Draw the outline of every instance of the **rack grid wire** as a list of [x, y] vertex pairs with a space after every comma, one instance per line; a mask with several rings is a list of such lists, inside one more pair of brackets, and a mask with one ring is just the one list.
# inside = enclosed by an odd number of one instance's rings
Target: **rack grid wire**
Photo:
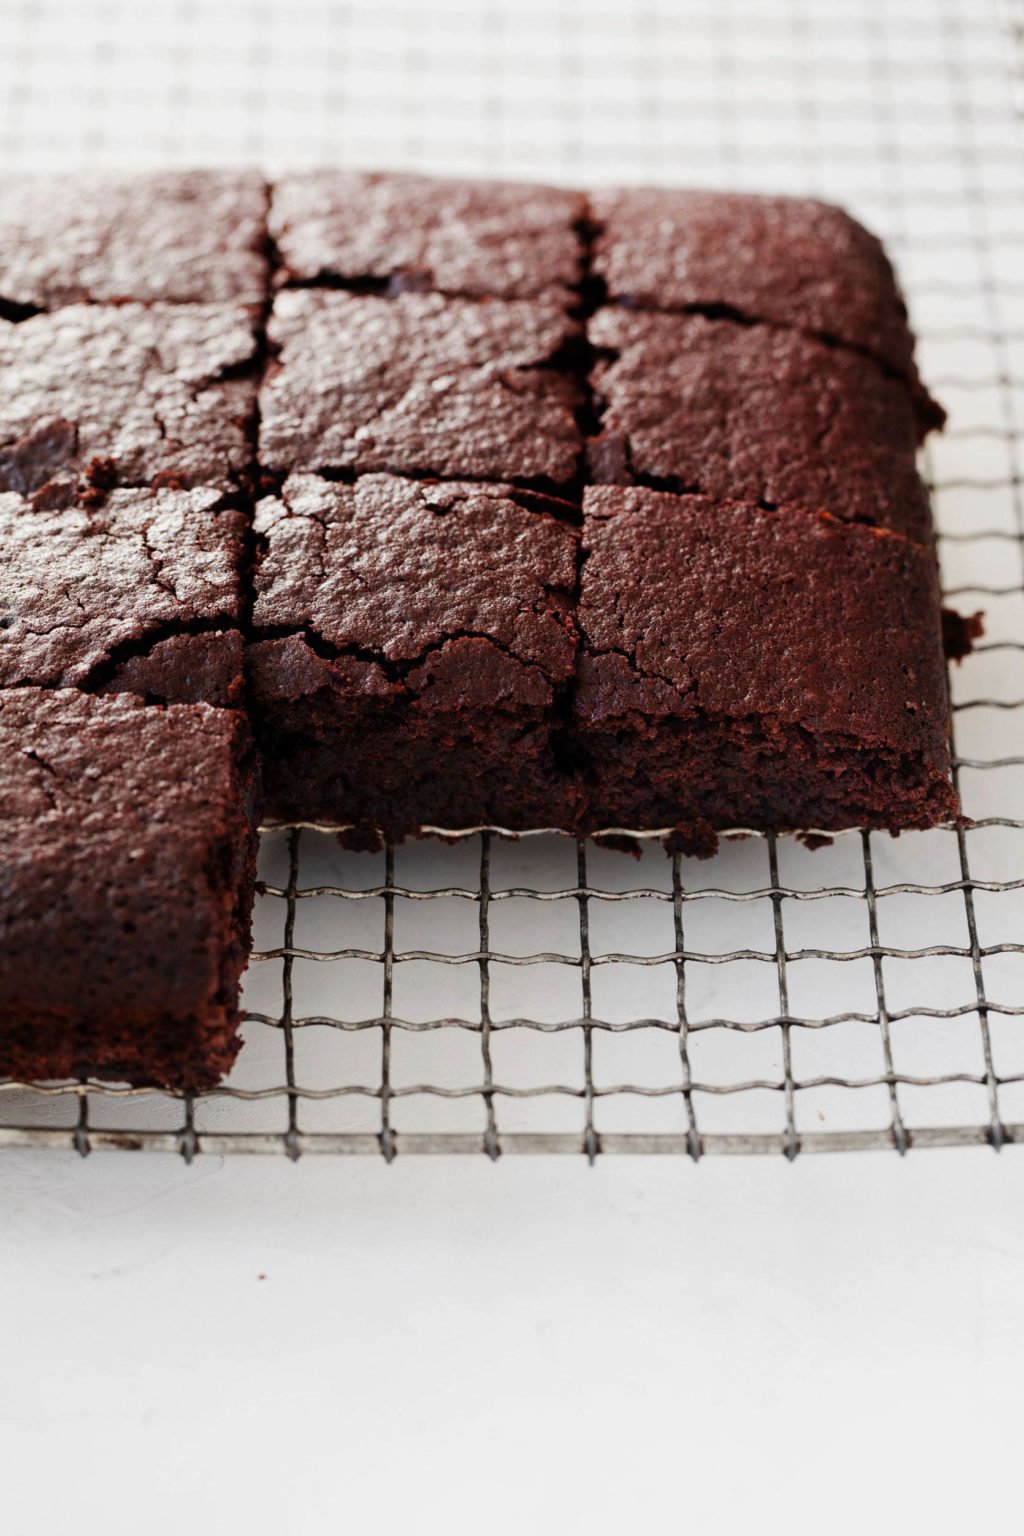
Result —
[[683, 860], [647, 839], [638, 858], [549, 833], [506, 839], [491, 829], [364, 854], [345, 852], [329, 829], [306, 826], [265, 831], [243, 1050], [227, 1084], [196, 1099], [94, 1084], [0, 1085], [0, 1145], [222, 1152], [413, 1152], [736, 1153], [908, 1148], [1024, 1142], [1024, 218], [1018, 124], [1024, 8], [951, 0], [840, 0], [824, 9], [806, 0], [509, 0], [414, 3], [81, 3], [0, 0], [0, 169], [212, 163], [377, 165], [548, 179], [581, 185], [623, 181], [802, 192], [845, 203], [888, 241], [908, 293], [925, 377], [950, 411], [949, 427], [927, 452], [947, 598], [964, 612], [986, 611], [986, 638], [950, 673], [955, 770], [971, 826], [898, 838], [849, 832], [814, 852], [798, 839], [732, 835], [713, 861]]

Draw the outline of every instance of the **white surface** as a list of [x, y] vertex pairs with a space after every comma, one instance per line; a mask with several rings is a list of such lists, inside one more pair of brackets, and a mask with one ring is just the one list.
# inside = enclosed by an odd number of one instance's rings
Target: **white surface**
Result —
[[[523, 1530], [930, 1531], [1018, 1523], [1016, 1404], [1021, 1370], [1024, 1156], [1012, 1149], [797, 1160], [614, 1161], [481, 1159], [230, 1161], [5, 1152], [0, 1161], [0, 1313], [3, 1323], [0, 1525], [13, 1533], [364, 1530]], [[1009, 110], [1005, 46], [986, 7], [963, 0], [842, 0], [834, 5], [541, 3], [408, 5], [0, 3], [0, 159], [5, 167], [174, 162], [402, 164], [579, 181], [629, 179], [828, 191], [894, 240], [921, 329], [1015, 327], [1017, 341], [926, 340], [927, 377], [1021, 374], [1019, 151]], [[947, 532], [993, 528], [984, 546], [952, 546], [955, 585], [1019, 583], [1017, 447], [952, 437], [936, 453], [942, 478], [994, 480], [943, 492], [936, 510]], [[978, 1069], [978, 1020], [900, 1033], [904, 1073]], [[883, 943], [965, 942], [958, 898], [892, 899]], [[964, 967], [890, 966], [890, 1004], [961, 1002]], [[942, 835], [881, 846], [885, 879], [950, 880], [949, 850]], [[873, 983], [850, 964], [800, 972], [809, 1006], [874, 1007]], [[957, 430], [1012, 426], [1018, 392], [944, 386]], [[963, 689], [1021, 697], [1019, 655], [987, 652], [963, 669]], [[1020, 876], [1020, 833], [974, 834], [972, 874]], [[1016, 769], [970, 774], [974, 805], [1020, 817], [1022, 774]], [[1020, 940], [1021, 898], [1008, 891], [978, 904], [982, 943]], [[1020, 958], [1003, 951], [984, 960], [990, 997], [1020, 1006]], [[986, 601], [997, 637], [1024, 639], [1024, 606], [1016, 595]], [[967, 725], [979, 756], [1005, 752], [1006, 714]], [[1019, 1019], [997, 1015], [1001, 1071], [1022, 1070]], [[812, 904], [789, 904], [792, 943], [820, 943]], [[777, 1051], [752, 1070], [733, 1059], [736, 1076], [778, 1075]], [[742, 980], [727, 1007], [767, 1006]], [[839, 880], [839, 852], [815, 866], [817, 882]], [[903, 1114], [929, 1113], [914, 1090], [900, 1088]], [[1005, 1116], [1021, 1118], [1019, 1085], [1003, 1091]], [[842, 1062], [856, 1076], [863, 1041], [849, 1040]], [[980, 1116], [943, 1098], [940, 1118]]]
[[0, 1315], [4, 1316], [0, 1522], [17, 1536], [63, 1528], [91, 1533], [386, 1531], [814, 1532], [1014, 1529], [1018, 1499], [1024, 1157], [937, 1152], [898, 1162], [889, 1156], [703, 1163], [608, 1160], [592, 1171], [576, 1160], [405, 1160], [389, 1169], [375, 1161], [210, 1161], [187, 1171], [171, 1159], [98, 1154], [84, 1166], [66, 1156], [8, 1155], [0, 1184]]

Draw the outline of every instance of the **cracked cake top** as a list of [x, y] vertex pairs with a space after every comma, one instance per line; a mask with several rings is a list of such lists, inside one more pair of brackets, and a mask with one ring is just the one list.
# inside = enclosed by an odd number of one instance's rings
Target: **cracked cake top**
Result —
[[240, 618], [244, 514], [225, 505], [217, 490], [133, 490], [113, 490], [99, 506], [37, 507], [15, 494], [0, 494], [0, 687], [23, 685], [131, 690], [184, 701], [233, 702], [231, 683], [239, 669], [240, 638], [231, 632]]
[[588, 336], [600, 355], [592, 374], [602, 431], [588, 449], [595, 479], [608, 482], [661, 481], [666, 489], [772, 504], [791, 503], [829, 512], [843, 520], [886, 526], [924, 543], [932, 537], [927, 491], [915, 467], [917, 427], [909, 392], [863, 356], [783, 328], [761, 324], [751, 326], [694, 315], [654, 314], [609, 307], [599, 310], [589, 323]]
[[585, 492], [582, 584], [580, 598], [581, 680], [575, 705], [578, 716], [601, 729], [614, 729], [624, 720], [690, 714], [752, 719], [765, 717], [899, 751], [916, 751], [940, 766], [947, 765], [945, 669], [939, 639], [939, 587], [933, 552], [886, 531], [843, 523], [823, 513], [765, 510], [739, 502], [711, 504], [706, 498], [676, 496], [641, 488], [600, 487]]
[[414, 292], [386, 298], [332, 291], [284, 290], [276, 296], [268, 337], [277, 356], [268, 369], [261, 393], [260, 455], [265, 466], [278, 472], [339, 470], [362, 473], [377, 471], [508, 481], [530, 479], [562, 484], [574, 478], [583, 441], [575, 418], [579, 386], [558, 364], [559, 355], [580, 333], [557, 304], [528, 301], [476, 302]]
[[566, 302], [581, 273], [583, 244], [578, 228], [586, 212], [583, 194], [535, 185], [442, 178], [414, 174], [315, 170], [282, 176], [274, 185], [268, 222], [281, 263], [277, 281], [376, 283], [396, 291], [416, 289], [463, 296], [514, 299], [549, 297]]
[[255, 366], [256, 346], [252, 317], [245, 308], [216, 305], [129, 305], [74, 306], [15, 323], [0, 321], [0, 490], [30, 495], [49, 482], [76, 478], [96, 456], [112, 460], [111, 475], [122, 485], [229, 486], [244, 472], [252, 456], [250, 425], [255, 407], [256, 381], [247, 372]]
[[743, 193], [632, 188], [597, 191], [590, 198], [594, 223], [593, 274], [614, 302], [641, 309], [728, 314], [749, 321], [767, 321], [859, 350], [910, 385], [923, 430], [940, 425], [945, 415], [919, 382], [905, 304], [883, 244], [843, 209], [813, 199]]
[[82, 302], [263, 302], [268, 282], [265, 228], [267, 190], [259, 173], [218, 170], [166, 170], [147, 173], [79, 172], [41, 178], [31, 174], [0, 179], [0, 306], [44, 310]]
[[575, 531], [541, 509], [533, 496], [525, 506], [511, 487], [410, 481], [384, 475], [366, 476], [350, 487], [301, 474], [286, 481], [281, 497], [259, 503], [255, 530], [262, 549], [256, 569], [255, 634], [300, 633], [330, 651], [373, 663], [392, 679], [410, 677], [432, 654], [452, 643], [477, 640], [504, 657], [513, 668], [538, 673], [548, 686], [563, 683], [571, 673], [575, 637], [570, 613], [577, 544]]

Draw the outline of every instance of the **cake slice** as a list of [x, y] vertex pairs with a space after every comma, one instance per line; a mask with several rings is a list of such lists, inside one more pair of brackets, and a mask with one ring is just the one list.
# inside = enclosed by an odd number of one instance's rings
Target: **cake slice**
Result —
[[583, 194], [544, 186], [399, 173], [313, 170], [282, 175], [274, 184], [268, 222], [279, 261], [276, 282], [329, 283], [390, 292], [433, 291], [451, 296], [510, 299], [553, 298], [567, 304], [581, 275], [583, 246], [580, 230], [587, 206]]
[[130, 691], [161, 702], [199, 702], [240, 707], [243, 697], [242, 578], [246, 517], [216, 490], [86, 489], [79, 494], [51, 489], [31, 499], [0, 493], [0, 689], [21, 685], [79, 687], [92, 692]]
[[574, 712], [588, 795], [587, 829], [667, 829], [687, 852], [712, 853], [721, 829], [746, 827], [780, 832], [858, 826], [895, 830], [931, 826], [959, 815], [950, 769], [938, 582], [933, 550], [890, 532], [842, 522], [829, 514], [673, 495], [644, 488], [601, 487], [585, 491], [579, 654]]
[[362, 477], [352, 486], [296, 475], [257, 509], [256, 597], [249, 653], [250, 696], [262, 758], [267, 814], [279, 818], [323, 820], [399, 837], [429, 826], [459, 829], [486, 823], [518, 829], [573, 823], [577, 787], [560, 766], [559, 751], [576, 643], [571, 611], [578, 533], [551, 513], [556, 504], [503, 486], [423, 483], [382, 475]]
[[558, 363], [566, 348], [579, 340], [578, 328], [557, 303], [519, 300], [481, 303], [429, 293], [403, 293], [391, 298], [334, 291], [282, 290], [276, 297], [268, 335], [274, 354], [261, 391], [260, 463], [277, 475], [305, 471], [351, 474], [382, 471], [421, 476], [543, 483], [556, 488], [574, 480], [583, 448], [575, 413], [580, 399], [577, 383]]
[[16, 313], [80, 303], [169, 302], [218, 302], [262, 304], [268, 281], [265, 224], [268, 189], [256, 172], [188, 169], [145, 173], [80, 171], [45, 177], [27, 174], [0, 179], [0, 307]]
[[0, 318], [0, 490], [31, 494], [55, 479], [71, 484], [101, 458], [111, 482], [129, 486], [169, 485], [232, 488], [250, 467], [256, 392], [255, 370], [257, 349], [254, 318], [246, 308], [227, 305], [123, 305], [76, 305], [14, 323]]
[[85, 1076], [187, 1091], [212, 1085], [228, 1071], [238, 1049], [238, 987], [249, 944], [255, 854], [253, 761], [247, 728], [240, 714], [203, 705], [154, 707], [128, 696], [94, 697], [77, 691], [29, 689], [0, 691], [0, 923], [5, 934], [0, 972], [0, 1076], [24, 1082]]
[[605, 307], [589, 323], [588, 336], [599, 356], [591, 377], [602, 431], [588, 447], [595, 480], [617, 483], [649, 483], [720, 499], [739, 499], [774, 505], [790, 502], [831, 513], [840, 519], [887, 527], [924, 543], [932, 537], [927, 491], [915, 466], [918, 425], [908, 389], [864, 355], [779, 326]]

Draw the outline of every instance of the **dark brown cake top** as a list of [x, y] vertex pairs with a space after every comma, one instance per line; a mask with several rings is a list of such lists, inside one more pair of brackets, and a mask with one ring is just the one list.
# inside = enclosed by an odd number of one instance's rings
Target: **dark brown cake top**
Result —
[[0, 689], [0, 907], [8, 918], [7, 939], [13, 955], [43, 951], [54, 963], [46, 969], [13, 964], [5, 980], [3, 1003], [14, 1010], [22, 984], [37, 1015], [103, 1017], [106, 1010], [152, 1012], [156, 994], [170, 1016], [224, 1006], [225, 946], [233, 896], [222, 872], [237, 864], [247, 834], [242, 761], [249, 739], [243, 718], [236, 712], [196, 705], [155, 708], [127, 695], [101, 699], [78, 690]]
[[[187, 889], [190, 859], [205, 859], [211, 841], [238, 813], [232, 798], [236, 774], [236, 754], [245, 726], [237, 713], [199, 705], [153, 708], [128, 695], [100, 698], [74, 690], [25, 688], [0, 691], [0, 826], [4, 830], [5, 866], [44, 867], [74, 864], [99, 879], [107, 867], [103, 852], [118, 850], [114, 861], [123, 877], [130, 860], [140, 885], [160, 874], [173, 890]], [[169, 900], [154, 883], [151, 894], [166, 914]]]
[[52, 479], [75, 479], [97, 457], [113, 459], [112, 473], [120, 484], [228, 485], [246, 466], [252, 453], [247, 426], [254, 412], [256, 381], [244, 371], [255, 362], [256, 344], [251, 316], [244, 308], [216, 305], [130, 306], [73, 306], [17, 323], [0, 321], [0, 489], [30, 494]]
[[635, 718], [697, 713], [756, 721], [766, 718], [895, 750], [919, 752], [936, 766], [947, 765], [945, 671], [941, 652], [937, 570], [932, 552], [887, 532], [839, 522], [824, 514], [769, 512], [741, 503], [720, 503], [635, 488], [602, 487], [586, 491], [580, 620], [583, 654], [588, 658], [576, 704], [577, 712], [598, 727], [613, 728]]
[[314, 470], [382, 471], [497, 480], [543, 479], [561, 485], [574, 477], [582, 444], [574, 413], [578, 393], [574, 381], [554, 368], [559, 353], [577, 332], [558, 304], [527, 301], [477, 302], [409, 292], [390, 299], [330, 291], [284, 291], [277, 295], [269, 328], [270, 343], [280, 354], [267, 373], [261, 395], [260, 459], [264, 466], [277, 471]]
[[418, 664], [449, 642], [477, 638], [513, 662], [540, 671], [551, 684], [566, 680], [571, 671], [575, 637], [570, 613], [577, 543], [575, 531], [534, 505], [522, 506], [514, 489], [502, 486], [413, 482], [383, 475], [366, 476], [353, 485], [328, 483], [306, 474], [287, 480], [280, 499], [267, 499], [257, 507], [256, 533], [263, 550], [257, 563], [254, 626], [257, 632], [306, 631], [332, 648], [389, 664]]
[[58, 909], [71, 904], [67, 898], [75, 884], [93, 889], [92, 902], [110, 899], [109, 915], [130, 918], [142, 900], [155, 905], [165, 923], [174, 919], [176, 906], [192, 908], [194, 891], [208, 885], [205, 869], [212, 845], [237, 824], [237, 753], [245, 725], [236, 713], [198, 705], [152, 708], [129, 696], [99, 698], [72, 690], [15, 689], [0, 693], [0, 826], [4, 833], [5, 877], [13, 887], [28, 880], [35, 902], [44, 908], [48, 895]]
[[369, 281], [398, 289], [432, 290], [453, 295], [517, 299], [547, 296], [564, 301], [581, 274], [582, 242], [577, 230], [586, 210], [583, 194], [534, 185], [439, 178], [412, 174], [313, 171], [283, 176], [273, 188], [269, 227], [282, 263], [281, 281], [334, 279], [357, 284]]
[[908, 391], [863, 356], [778, 327], [685, 315], [643, 313], [612, 307], [599, 310], [589, 324], [589, 339], [603, 354], [592, 375], [601, 414], [601, 434], [589, 451], [596, 479], [623, 483], [649, 476], [675, 488], [713, 497], [775, 504], [792, 503], [829, 512], [839, 518], [887, 527], [924, 542], [932, 536], [927, 492], [915, 468], [916, 422]]
[[595, 243], [594, 272], [605, 282], [610, 298], [644, 309], [728, 309], [750, 320], [765, 320], [834, 339], [868, 352], [905, 378], [915, 378], [905, 307], [882, 244], [842, 209], [810, 199], [696, 191], [627, 189], [596, 192], [590, 202], [599, 230]]
[[253, 172], [186, 170], [148, 173], [76, 173], [43, 178], [27, 175], [0, 180], [0, 303], [46, 309], [82, 302], [262, 302], [267, 284], [265, 224], [267, 193], [262, 177]]
[[[95, 509], [75, 503], [62, 508], [39, 509], [15, 494], [0, 494], [0, 688], [26, 683], [47, 686], [86, 686], [104, 676], [112, 657], [125, 661], [144, 656], [155, 643], [177, 640], [182, 665], [194, 664], [180, 642], [196, 638], [174, 632], [237, 623], [241, 605], [241, 566], [245, 519], [242, 513], [225, 508], [217, 491], [134, 490], [115, 490]], [[205, 653], [209, 640], [198, 646]]]

